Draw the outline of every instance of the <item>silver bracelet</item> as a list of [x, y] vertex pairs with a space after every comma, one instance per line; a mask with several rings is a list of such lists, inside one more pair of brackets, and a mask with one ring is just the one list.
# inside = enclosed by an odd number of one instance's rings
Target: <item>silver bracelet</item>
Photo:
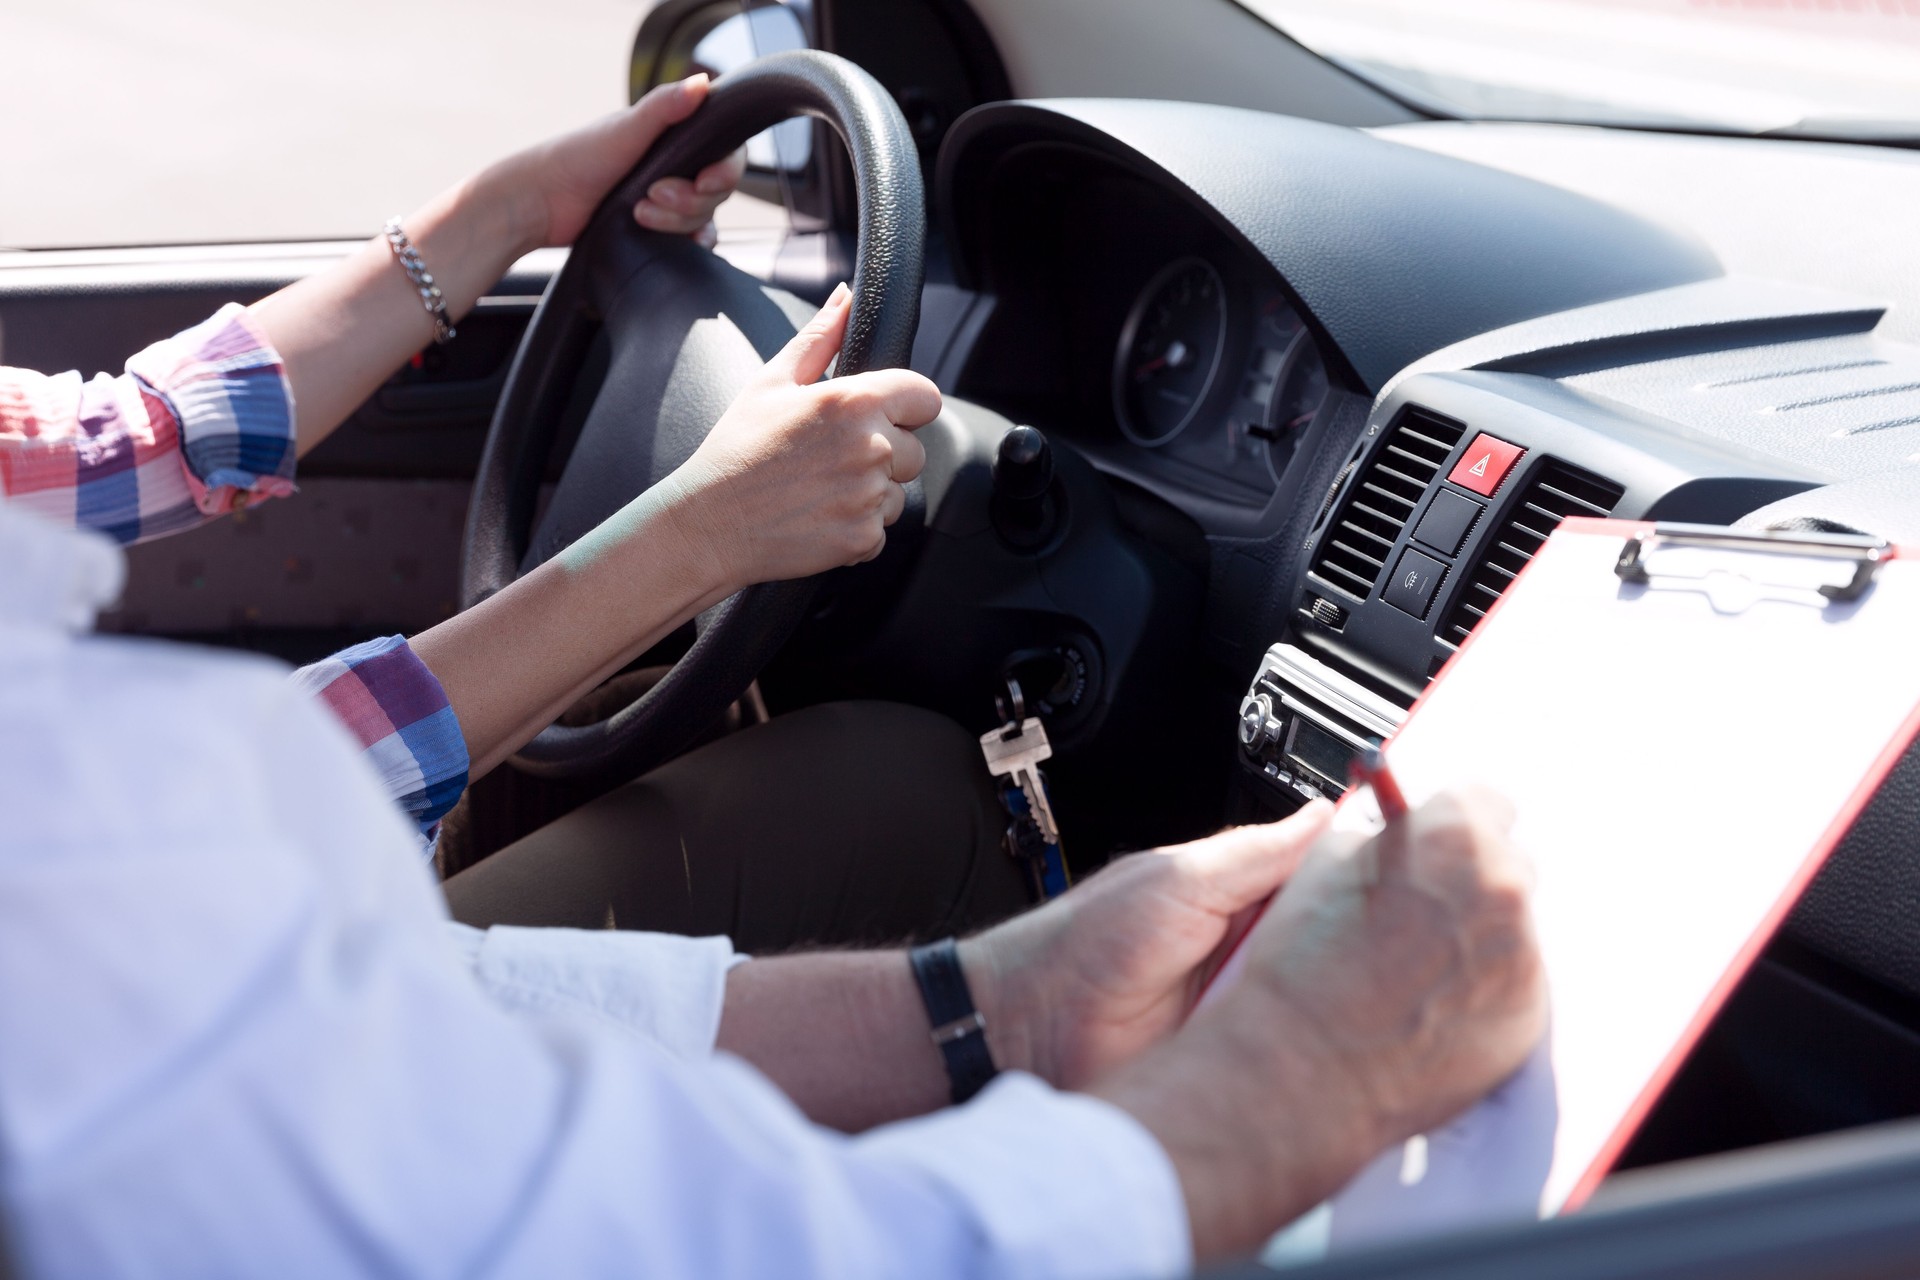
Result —
[[441, 291], [421, 256], [403, 229], [400, 218], [394, 216], [385, 224], [384, 235], [399, 264], [418, 293], [422, 303], [434, 325], [436, 345], [450, 342], [458, 332], [450, 321]]

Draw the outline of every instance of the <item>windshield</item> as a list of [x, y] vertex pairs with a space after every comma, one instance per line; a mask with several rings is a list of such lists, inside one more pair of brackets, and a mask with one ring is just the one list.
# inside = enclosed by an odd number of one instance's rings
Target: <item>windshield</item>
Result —
[[1892, 140], [1920, 136], [1920, 2], [1906, 0], [1240, 0], [1246, 7], [1297, 41], [1418, 105], [1459, 116], [1623, 124]]

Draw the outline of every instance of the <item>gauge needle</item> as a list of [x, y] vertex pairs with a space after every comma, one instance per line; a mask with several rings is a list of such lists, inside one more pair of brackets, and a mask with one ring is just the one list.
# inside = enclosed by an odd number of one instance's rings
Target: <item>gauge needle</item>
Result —
[[1170, 344], [1162, 356], [1136, 367], [1134, 374], [1135, 380], [1143, 380], [1161, 368], [1179, 368], [1186, 364], [1191, 354], [1190, 349], [1183, 342], [1176, 340]]

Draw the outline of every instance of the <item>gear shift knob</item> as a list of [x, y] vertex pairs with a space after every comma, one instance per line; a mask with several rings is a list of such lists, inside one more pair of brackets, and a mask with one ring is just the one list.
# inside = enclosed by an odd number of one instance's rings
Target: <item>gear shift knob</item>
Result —
[[1015, 426], [1000, 439], [992, 469], [992, 517], [995, 528], [1010, 545], [1022, 550], [1035, 550], [1052, 538], [1058, 510], [1053, 499], [1054, 471], [1052, 448], [1044, 434], [1032, 426]]

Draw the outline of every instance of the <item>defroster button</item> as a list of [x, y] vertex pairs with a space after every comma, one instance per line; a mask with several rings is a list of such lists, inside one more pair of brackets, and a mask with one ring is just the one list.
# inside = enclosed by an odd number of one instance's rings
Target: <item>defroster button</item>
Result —
[[1418, 618], [1424, 618], [1446, 570], [1445, 563], [1412, 549], [1403, 552], [1382, 596], [1390, 604]]

